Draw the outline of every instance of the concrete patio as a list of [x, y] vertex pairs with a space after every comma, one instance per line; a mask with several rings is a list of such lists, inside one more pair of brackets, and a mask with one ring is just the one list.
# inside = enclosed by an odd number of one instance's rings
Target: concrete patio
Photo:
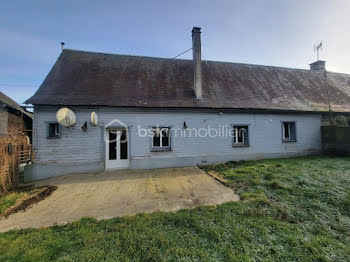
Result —
[[105, 219], [144, 212], [163, 211], [173, 211], [185, 208], [193, 208], [197, 206], [220, 204], [229, 201], [238, 201], [239, 197], [230, 189], [224, 186], [200, 169], [195, 167], [180, 168], [149, 170], [122, 170], [106, 172], [95, 174], [82, 174], [59, 177], [36, 182], [35, 185], [40, 186], [49, 184], [58, 186], [58, 188], [52, 195], [23, 212], [16, 213], [0, 221], [0, 233], [13, 229], [47, 227], [56, 224], [65, 224], [72, 221], [78, 220], [83, 217], [94, 217], [98, 219]]

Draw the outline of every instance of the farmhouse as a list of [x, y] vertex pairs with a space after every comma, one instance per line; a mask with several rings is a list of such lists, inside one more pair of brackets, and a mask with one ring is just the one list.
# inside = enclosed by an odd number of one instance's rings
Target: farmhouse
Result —
[[[72, 173], [93, 172], [119, 168], [142, 169], [203, 165], [233, 160], [286, 157], [319, 153], [321, 146], [320, 127], [323, 119], [329, 119], [330, 111], [342, 113], [350, 112], [350, 75], [325, 71], [325, 61], [313, 62], [308, 70], [201, 60], [200, 27], [192, 29], [193, 60], [187, 60], [98, 53], [64, 49], [36, 94], [25, 102], [34, 105], [34, 163], [26, 169], [25, 180], [35, 180]], [[76, 117], [76, 124], [67, 128], [56, 121], [56, 112], [63, 107], [71, 109]], [[99, 117], [96, 125], [90, 122], [92, 111]]]

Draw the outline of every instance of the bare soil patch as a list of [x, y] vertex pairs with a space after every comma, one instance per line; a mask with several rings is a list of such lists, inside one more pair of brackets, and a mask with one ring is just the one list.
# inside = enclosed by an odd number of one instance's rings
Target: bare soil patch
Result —
[[25, 197], [18, 200], [15, 205], [7, 209], [4, 213], [0, 215], [0, 219], [5, 218], [14, 213], [25, 210], [31, 206], [43, 200], [52, 194], [57, 188], [57, 186], [48, 185], [50, 186], [46, 186], [39, 188], [38, 189], [38, 190], [34, 192], [30, 195]]

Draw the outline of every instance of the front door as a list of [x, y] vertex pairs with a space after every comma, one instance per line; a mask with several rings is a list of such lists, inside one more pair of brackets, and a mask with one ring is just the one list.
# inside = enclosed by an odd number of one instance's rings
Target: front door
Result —
[[128, 168], [129, 164], [128, 141], [128, 135], [126, 129], [108, 129], [105, 134], [106, 138], [106, 169], [111, 169]]

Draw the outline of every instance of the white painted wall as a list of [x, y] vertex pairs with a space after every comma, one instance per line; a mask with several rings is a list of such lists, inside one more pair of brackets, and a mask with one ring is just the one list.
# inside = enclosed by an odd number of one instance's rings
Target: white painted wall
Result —
[[[153, 111], [129, 110], [114, 108], [87, 109], [77, 108], [72, 108], [76, 114], [78, 123], [73, 127], [67, 129], [62, 127], [60, 139], [47, 139], [47, 124], [51, 121], [55, 122], [55, 114], [58, 108], [50, 107], [36, 107], [34, 121], [34, 139], [35, 161], [36, 165], [45, 164], [79, 165], [84, 173], [84, 163], [104, 163], [103, 127], [116, 118], [130, 127], [130, 168], [150, 168], [208, 164], [232, 160], [280, 157], [318, 153], [321, 147], [320, 132], [321, 114], [265, 114], [225, 113], [219, 116], [218, 111], [213, 112], [169, 111]], [[138, 125], [144, 128], [155, 126], [170, 126], [174, 128], [182, 128], [184, 120], [189, 128], [205, 128], [209, 126], [213, 128], [234, 124], [244, 124], [249, 125], [250, 146], [246, 148], [232, 148], [232, 137], [172, 137], [172, 152], [150, 152], [151, 138], [138, 136]], [[295, 121], [297, 130], [297, 142], [282, 142], [281, 121]], [[90, 115], [92, 111], [96, 111], [99, 118], [99, 126], [90, 126]], [[86, 120], [88, 124], [88, 130], [84, 133], [81, 128]]]

